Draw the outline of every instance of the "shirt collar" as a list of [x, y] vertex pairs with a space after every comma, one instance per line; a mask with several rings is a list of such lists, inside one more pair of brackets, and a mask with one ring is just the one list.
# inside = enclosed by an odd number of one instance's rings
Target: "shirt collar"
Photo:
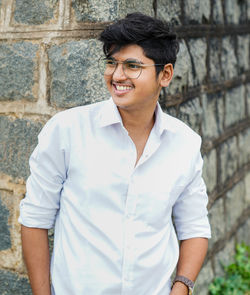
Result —
[[[102, 108], [99, 115], [100, 123], [100, 127], [104, 127], [110, 125], [119, 123], [123, 125], [122, 119], [119, 112], [117, 107], [114, 102], [112, 98], [111, 98], [104, 103], [104, 108]], [[156, 133], [160, 136], [165, 130], [175, 132], [176, 130], [174, 122], [172, 117], [167, 114], [163, 112], [159, 103], [158, 101], [156, 106], [155, 113], [155, 122], [154, 127], [153, 127]]]
[[105, 102], [104, 106], [105, 107], [101, 109], [99, 116], [100, 123], [100, 127], [104, 127], [110, 125], [118, 123], [123, 124], [122, 121], [120, 114], [117, 107], [114, 103], [112, 98], [111, 98]]

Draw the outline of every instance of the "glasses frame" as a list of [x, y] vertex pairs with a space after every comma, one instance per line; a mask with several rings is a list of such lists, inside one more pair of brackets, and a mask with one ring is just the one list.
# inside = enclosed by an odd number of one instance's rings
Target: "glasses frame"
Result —
[[118, 64], [122, 64], [122, 66], [123, 72], [126, 77], [126, 78], [131, 79], [137, 79], [139, 78], [144, 67], [159, 66], [163, 66], [166, 64], [145, 64], [139, 61], [134, 62], [134, 63], [138, 63], [140, 66], [140, 71], [137, 77], [136, 78], [132, 78], [127, 75], [125, 70], [125, 66], [128, 62], [129, 64], [128, 60], [122, 61], [118, 61], [114, 59], [113, 60], [115, 63], [114, 71], [110, 74], [105, 74], [105, 71], [103, 74], [103, 72], [100, 65], [101, 61], [107, 60], [110, 58], [104, 57], [100, 57], [98, 61], [98, 66], [101, 73], [102, 74], [105, 76], [112, 76], [115, 72], [118, 66]]

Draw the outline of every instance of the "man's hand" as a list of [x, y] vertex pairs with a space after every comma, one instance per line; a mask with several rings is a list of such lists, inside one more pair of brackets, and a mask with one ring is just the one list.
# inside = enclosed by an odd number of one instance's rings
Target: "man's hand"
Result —
[[183, 283], [179, 282], [176, 282], [173, 286], [172, 291], [171, 289], [170, 295], [188, 295], [188, 290], [187, 285], [186, 287]]

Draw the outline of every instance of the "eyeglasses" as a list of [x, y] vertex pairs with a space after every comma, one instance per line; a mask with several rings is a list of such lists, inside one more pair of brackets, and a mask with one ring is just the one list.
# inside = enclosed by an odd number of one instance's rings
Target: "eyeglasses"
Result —
[[111, 58], [100, 58], [99, 61], [99, 68], [102, 75], [109, 76], [114, 74], [114, 73], [117, 68], [118, 64], [122, 64], [123, 72], [126, 77], [130, 79], [137, 79], [140, 75], [144, 67], [157, 66], [162, 66], [165, 64], [144, 64], [139, 61], [134, 60], [116, 61], [115, 59]]

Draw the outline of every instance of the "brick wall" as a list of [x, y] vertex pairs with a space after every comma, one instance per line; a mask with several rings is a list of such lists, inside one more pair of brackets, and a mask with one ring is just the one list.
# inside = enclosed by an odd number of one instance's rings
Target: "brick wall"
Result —
[[101, 1], [93, 0], [0, 0], [0, 294], [31, 294], [21, 254], [20, 227], [17, 222], [19, 203], [25, 192], [25, 182], [29, 174], [28, 159], [37, 141], [37, 134], [47, 120], [55, 113], [66, 108], [102, 100], [108, 97], [102, 78], [97, 69], [96, 62], [101, 51], [101, 44], [95, 39], [107, 23], [124, 16], [129, 12], [138, 11], [158, 16], [176, 25], [181, 44], [172, 85], [162, 92], [160, 100], [163, 109], [186, 122], [203, 137], [204, 175], [208, 188], [210, 216], [213, 233], [207, 258], [198, 280], [195, 294], [202, 295], [207, 294], [207, 287], [213, 277], [222, 273], [220, 261], [227, 263], [232, 259], [235, 243], [245, 240], [250, 245], [249, 227], [250, 223], [250, 53], [250, 3], [246, 0], [140, 0], [105, 0]]

